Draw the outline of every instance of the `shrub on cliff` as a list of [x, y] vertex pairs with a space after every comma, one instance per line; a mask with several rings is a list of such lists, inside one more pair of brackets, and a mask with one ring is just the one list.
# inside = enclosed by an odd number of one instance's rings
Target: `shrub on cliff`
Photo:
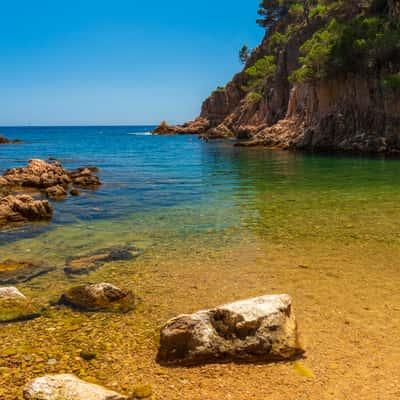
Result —
[[400, 28], [392, 26], [387, 18], [379, 17], [370, 17], [360, 16], [351, 21], [347, 22], [334, 19], [322, 29], [315, 33], [312, 38], [304, 43], [300, 50], [304, 56], [299, 58], [301, 68], [293, 72], [290, 79], [299, 82], [314, 81], [327, 78], [335, 74], [349, 72], [365, 72], [379, 70], [391, 61], [400, 58]]
[[249, 67], [245, 70], [246, 80], [246, 84], [244, 88], [245, 91], [248, 92], [262, 93], [266, 81], [270, 78], [274, 77], [276, 70], [276, 65], [275, 56], [269, 55], [258, 59], [253, 65]]

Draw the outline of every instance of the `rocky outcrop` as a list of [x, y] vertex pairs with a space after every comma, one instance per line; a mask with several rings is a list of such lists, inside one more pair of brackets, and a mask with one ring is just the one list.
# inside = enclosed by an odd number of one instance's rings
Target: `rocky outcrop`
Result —
[[34, 379], [26, 385], [23, 391], [23, 396], [24, 400], [128, 400], [128, 397], [122, 395], [104, 388], [98, 385], [86, 382], [79, 379], [73, 375], [67, 374], [62, 374], [58, 375], [50, 375]]
[[[261, 44], [252, 53], [243, 71], [239, 73], [224, 87], [219, 88], [204, 101], [199, 117], [207, 128], [198, 132], [203, 138], [239, 138], [238, 146], [255, 146], [259, 145], [294, 150], [367, 152], [391, 154], [400, 153], [399, 93], [400, 89], [400, 47], [394, 44], [399, 37], [400, 1], [390, 0], [363, 2], [336, 2], [332, 1], [324, 2], [323, 13], [303, 20], [287, 11], [270, 26]], [[302, 46], [322, 28], [326, 29], [334, 19], [347, 26], [359, 17], [364, 18], [366, 23], [382, 18], [382, 30], [375, 34], [376, 39], [385, 33], [387, 38], [381, 48], [371, 49], [367, 46], [374, 46], [372, 39], [355, 40], [351, 53], [358, 54], [357, 43], [368, 47], [358, 65], [354, 55], [353, 65], [332, 67], [340, 57], [347, 57], [348, 48], [336, 61], [328, 62], [330, 70], [337, 69], [317, 76], [294, 80], [289, 79], [292, 73], [299, 70], [301, 64]], [[273, 75], [265, 77], [256, 90], [247, 84], [246, 71], [264, 56], [272, 57], [275, 68]], [[352, 34], [357, 35], [357, 29], [352, 27]], [[179, 129], [174, 129], [170, 132], [179, 133]], [[330, 35], [329, 30], [325, 30], [325, 35]], [[315, 6], [318, 2], [307, 2]], [[351, 63], [349, 56], [345, 63]]]
[[0, 262], [0, 284], [13, 284], [28, 281], [36, 277], [47, 273], [55, 269], [50, 266], [35, 263], [28, 261], [17, 261], [8, 259], [4, 261]]
[[[73, 171], [69, 171], [62, 166], [59, 162], [55, 160], [47, 162], [39, 159], [34, 159], [29, 161], [27, 166], [18, 168], [8, 169], [0, 178], [0, 228], [14, 222], [19, 222], [43, 220], [49, 220], [52, 216], [53, 210], [48, 201], [42, 200], [35, 200], [29, 195], [22, 195], [12, 196], [12, 192], [19, 192], [25, 189], [29, 189], [29, 193], [36, 191], [42, 195], [46, 195], [48, 199], [57, 200], [63, 200], [68, 194], [68, 189], [71, 195], [75, 196], [79, 195], [79, 191], [75, 188], [94, 189], [101, 185], [100, 179], [94, 174], [100, 171], [95, 167], [84, 167]], [[70, 189], [71, 184], [74, 188]]]
[[58, 161], [47, 162], [39, 159], [34, 159], [29, 161], [27, 167], [16, 168], [10, 169], [5, 172], [0, 183], [0, 185], [4, 185], [20, 187], [26, 187], [40, 189], [53, 194], [56, 190], [60, 194], [60, 187], [65, 189], [71, 184], [81, 187], [85, 187], [92, 188], [101, 185], [99, 178], [95, 175], [99, 170], [94, 167], [84, 167], [73, 171], [69, 171], [62, 166]]
[[34, 159], [29, 161], [28, 165], [25, 167], [8, 169], [3, 176], [10, 186], [30, 187], [33, 188], [43, 189], [59, 185], [62, 186], [67, 186], [71, 183], [71, 179], [69, 176], [68, 171], [61, 166], [58, 162], [50, 163], [38, 159]]
[[323, 81], [316, 85], [304, 85], [293, 88], [290, 99], [286, 117], [274, 125], [257, 132], [249, 142], [238, 143], [242, 146], [260, 145], [290, 149], [325, 151], [335, 150], [340, 151], [363, 152], [394, 154], [400, 153], [400, 99], [392, 89], [384, 87], [379, 79], [369, 79], [360, 75], [349, 75], [336, 80]]
[[0, 287], [0, 323], [23, 321], [35, 318], [40, 315], [37, 308], [15, 287]]
[[85, 274], [97, 269], [98, 268], [107, 263], [115, 261], [128, 260], [132, 260], [138, 256], [137, 249], [131, 248], [121, 248], [116, 247], [112, 248], [108, 248], [99, 250], [93, 254], [81, 257], [71, 258], [67, 260], [67, 264], [64, 269], [65, 273], [70, 274]]
[[18, 222], [50, 220], [53, 213], [52, 207], [47, 200], [35, 200], [29, 195], [18, 195], [16, 196], [10, 195], [5, 197], [0, 198], [0, 226]]
[[293, 311], [291, 298], [287, 295], [272, 295], [246, 300], [224, 305], [213, 309], [202, 311], [189, 315], [181, 315], [169, 321], [161, 330], [160, 344], [157, 359], [160, 363], [187, 364], [198, 364], [210, 362], [230, 360], [237, 361], [264, 361], [289, 360], [303, 353], [298, 341], [297, 326]]
[[70, 289], [62, 295], [59, 301], [60, 304], [71, 306], [75, 308], [87, 311], [107, 311], [126, 312], [131, 311], [134, 307], [134, 296], [132, 291], [119, 288], [108, 283], [102, 283], [98, 284], [92, 284], [77, 286]]
[[196, 120], [188, 122], [182, 125], [169, 125], [164, 121], [160, 123], [160, 124], [153, 132], [154, 135], [163, 135], [182, 134], [180, 135], [189, 134], [200, 134], [204, 133], [209, 129], [210, 125], [208, 120], [199, 117]]

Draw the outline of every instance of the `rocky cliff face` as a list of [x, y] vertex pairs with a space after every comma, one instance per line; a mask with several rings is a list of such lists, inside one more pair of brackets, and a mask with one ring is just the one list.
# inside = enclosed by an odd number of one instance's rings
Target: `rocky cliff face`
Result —
[[[393, 26], [388, 41], [398, 38], [400, 15], [400, 0], [372, 1], [369, 8], [362, 11], [358, 3], [352, 4], [344, 2], [341, 7], [331, 7], [324, 17], [317, 16], [306, 23], [300, 23], [290, 36], [285, 33], [294, 25], [293, 16], [286, 14], [266, 35], [259, 47], [254, 50], [244, 70], [236, 75], [226, 86], [215, 91], [204, 101], [199, 119], [185, 126], [185, 133], [199, 133], [210, 138], [217, 137], [233, 137], [246, 140], [237, 144], [246, 146], [261, 145], [290, 149], [354, 151], [396, 153], [400, 152], [400, 81], [400, 43], [385, 52], [385, 63], [379, 59], [374, 68], [344, 69], [319, 79], [300, 81], [292, 81], [290, 75], [301, 67], [301, 46], [336, 19], [344, 23], [363, 17], [367, 24], [377, 18], [391, 22]], [[276, 63], [275, 76], [266, 79], [261, 90], [255, 94], [246, 89], [246, 71], [260, 59], [273, 53]], [[285, 38], [284, 43], [277, 46], [273, 44], [271, 38], [277, 32]], [[395, 84], [387, 85], [384, 79], [392, 75]], [[203, 122], [201, 131], [196, 129], [199, 120]], [[170, 131], [179, 131], [180, 127], [174, 127]]]

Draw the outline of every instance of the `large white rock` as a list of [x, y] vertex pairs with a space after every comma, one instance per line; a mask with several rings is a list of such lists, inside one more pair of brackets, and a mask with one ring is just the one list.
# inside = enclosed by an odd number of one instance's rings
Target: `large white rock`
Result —
[[296, 321], [292, 308], [292, 301], [290, 295], [271, 295], [246, 300], [224, 305], [213, 309], [200, 311], [190, 315], [181, 315], [169, 321], [161, 330], [160, 345], [157, 360], [161, 363], [195, 364], [207, 362], [230, 360], [264, 361], [285, 360], [291, 359], [303, 353], [298, 341], [297, 326]]
[[27, 320], [32, 319], [38, 317], [40, 313], [37, 306], [35, 305], [27, 298], [15, 287], [0, 287], [0, 323], [9, 322], [13, 322]]
[[17, 288], [13, 287], [0, 287], [0, 298], [3, 299], [15, 299], [26, 300], [26, 298]]
[[25, 400], [127, 400], [127, 397], [106, 389], [100, 386], [82, 381], [73, 375], [65, 374], [59, 375], [51, 375], [42, 377], [35, 379], [26, 385], [23, 392], [23, 396]]

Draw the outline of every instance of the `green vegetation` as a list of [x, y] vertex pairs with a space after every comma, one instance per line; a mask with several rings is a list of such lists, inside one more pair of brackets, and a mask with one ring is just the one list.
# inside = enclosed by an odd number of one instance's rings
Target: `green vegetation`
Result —
[[275, 57], [271, 55], [260, 58], [251, 66], [245, 70], [246, 78], [246, 82], [245, 91], [249, 92], [262, 93], [264, 88], [265, 82], [274, 76], [276, 72], [276, 66]]
[[250, 48], [246, 45], [243, 45], [239, 52], [239, 60], [245, 65], [248, 60], [251, 52]]
[[324, 17], [326, 16], [328, 12], [328, 8], [327, 6], [322, 4], [318, 4], [310, 10], [310, 14], [309, 15], [311, 19], [315, 18], [316, 17]]
[[388, 74], [383, 77], [383, 82], [384, 86], [388, 87], [392, 89], [396, 89], [396, 90], [400, 89], [400, 71], [399, 73], [393, 74]]
[[360, 16], [349, 22], [345, 22], [334, 19], [322, 29], [314, 34], [312, 38], [304, 43], [300, 50], [303, 55], [300, 59], [301, 68], [291, 74], [291, 80], [303, 82], [324, 79], [338, 73], [353, 72], [359, 72], [378, 69], [390, 61], [400, 57], [400, 28], [392, 26], [386, 18], [380, 17], [368, 17]]
[[269, 39], [271, 48], [274, 50], [275, 50], [283, 46], [287, 43], [289, 39], [289, 33], [283, 34], [279, 32], [275, 32]]
[[256, 103], [260, 102], [263, 97], [262, 94], [254, 92], [249, 92], [251, 93], [248, 93], [245, 99], [245, 102], [248, 104], [252, 103]]

